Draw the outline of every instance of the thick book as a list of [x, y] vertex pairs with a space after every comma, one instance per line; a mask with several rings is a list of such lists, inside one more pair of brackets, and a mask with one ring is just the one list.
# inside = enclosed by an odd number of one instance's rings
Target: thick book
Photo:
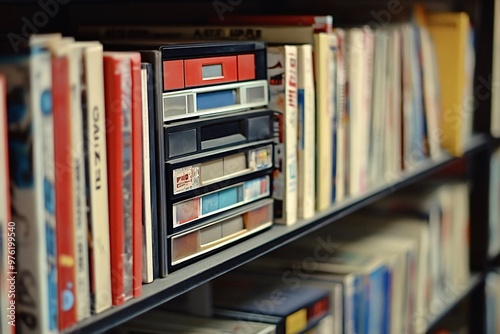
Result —
[[91, 309], [93, 313], [99, 313], [111, 307], [111, 279], [110, 244], [108, 193], [107, 154], [105, 131], [104, 83], [103, 66], [103, 46], [98, 42], [78, 42], [76, 43], [82, 50], [82, 87], [84, 152], [86, 207], [88, 227], [88, 243], [91, 296]]
[[473, 51], [473, 34], [468, 14], [464, 12], [453, 13], [449, 12], [429, 13], [427, 17], [427, 25], [436, 49], [441, 95], [441, 108], [442, 112], [440, 122], [440, 131], [441, 144], [450, 154], [459, 156], [463, 154], [467, 143], [471, 135], [473, 118], [472, 108], [475, 107], [470, 102], [472, 98], [473, 70], [474, 66]]
[[316, 98], [316, 186], [316, 209], [320, 211], [328, 209], [331, 205], [334, 192], [333, 187], [334, 182], [333, 177], [334, 149], [333, 142], [334, 124], [333, 124], [335, 108], [333, 101], [335, 82], [335, 78], [333, 75], [335, 68], [335, 59], [337, 51], [337, 36], [334, 34], [322, 33], [314, 34], [314, 51]]
[[290, 225], [295, 223], [297, 219], [297, 123], [298, 119], [297, 112], [297, 47], [290, 45], [276, 47], [269, 47], [267, 54], [268, 81], [270, 94], [269, 101], [269, 108], [275, 112], [275, 160], [273, 178], [273, 196], [275, 200], [275, 223]]
[[108, 164], [107, 168], [108, 174], [109, 217], [111, 260], [111, 280], [113, 305], [119, 305], [132, 296], [132, 285], [133, 269], [132, 250], [133, 236], [132, 219], [133, 215], [132, 202], [133, 183], [132, 178], [132, 90], [131, 64], [130, 60], [125, 53], [112, 53], [104, 52], [104, 61], [105, 110], [106, 116], [106, 140], [108, 156]]
[[[26, 227], [27, 233], [16, 233], [16, 271], [24, 274], [16, 276], [16, 314], [23, 314], [27, 316], [16, 318], [16, 331], [26, 333], [58, 333], [58, 326], [56, 244], [54, 207], [53, 130], [53, 121], [51, 97], [51, 60], [50, 53], [39, 46], [33, 46], [31, 51], [27, 50], [12, 58], [3, 58], [0, 62], [0, 72], [5, 76], [7, 84], [7, 115], [9, 144], [10, 194], [13, 221]], [[19, 283], [22, 277], [31, 277], [25, 283], [24, 292], [31, 297], [29, 301], [20, 297]], [[51, 136], [44, 136], [48, 132]]]
[[347, 73], [349, 80], [349, 128], [350, 133], [349, 148], [350, 153], [349, 160], [349, 192], [350, 196], [357, 196], [367, 191], [368, 187], [367, 178], [368, 160], [369, 138], [371, 117], [370, 113], [371, 99], [371, 83], [372, 77], [371, 72], [373, 68], [371, 61], [373, 57], [374, 39], [373, 32], [368, 28], [353, 28], [348, 30], [346, 35], [347, 53]]

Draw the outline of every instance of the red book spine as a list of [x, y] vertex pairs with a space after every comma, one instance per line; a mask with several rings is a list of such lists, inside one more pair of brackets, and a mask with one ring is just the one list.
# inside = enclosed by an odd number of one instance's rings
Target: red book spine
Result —
[[131, 56], [132, 82], [132, 155], [133, 165], [132, 169], [133, 173], [133, 256], [133, 297], [139, 297], [142, 293], [142, 239], [143, 199], [142, 192], [143, 188], [142, 177], [143, 173], [142, 130], [142, 95], [141, 72], [141, 55], [137, 53]]
[[111, 268], [112, 303], [116, 306], [124, 303], [124, 263], [123, 259], [124, 247], [124, 229], [123, 225], [124, 219], [123, 193], [123, 122], [121, 80], [119, 68], [120, 60], [108, 55], [104, 55], [104, 76], [105, 98], [106, 132], [106, 143], [108, 155], [108, 164], [107, 168], [108, 174], [109, 222], [110, 234]]
[[57, 260], [58, 288], [59, 329], [63, 330], [75, 324], [76, 320], [75, 267], [75, 257], [72, 201], [72, 178], [71, 136], [70, 101], [69, 72], [68, 59], [64, 57], [53, 58], [52, 65], [53, 103], [54, 137], [55, 181], [56, 205]]

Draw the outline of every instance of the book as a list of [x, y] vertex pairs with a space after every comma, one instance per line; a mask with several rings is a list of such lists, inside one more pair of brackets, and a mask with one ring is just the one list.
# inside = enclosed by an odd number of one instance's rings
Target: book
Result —
[[336, 139], [335, 156], [335, 182], [334, 186], [335, 192], [335, 202], [342, 202], [349, 194], [349, 181], [348, 177], [349, 169], [349, 122], [347, 97], [348, 91], [346, 61], [346, 29], [335, 28], [334, 34], [337, 36], [337, 72], [335, 96], [336, 105], [335, 108]]
[[332, 32], [333, 26], [333, 17], [330, 15], [317, 15], [319, 16], [311, 15], [228, 15], [222, 20], [214, 16], [209, 18], [209, 23], [216, 25], [218, 24], [231, 25], [278, 25], [287, 26], [285, 25], [294, 26], [313, 26], [316, 32]]
[[297, 67], [298, 81], [298, 120], [297, 125], [298, 129], [297, 146], [297, 178], [298, 210], [297, 214], [299, 218], [307, 219], [313, 217], [315, 210], [315, 138], [316, 116], [313, 57], [313, 47], [309, 44], [297, 45], [298, 55], [298, 63]]
[[371, 95], [371, 72], [373, 68], [371, 61], [373, 54], [373, 32], [367, 27], [349, 29], [346, 36], [348, 48], [347, 49], [347, 70], [349, 81], [349, 113], [350, 135], [349, 190], [350, 196], [356, 196], [366, 192], [368, 187], [367, 180], [367, 165], [369, 142], [369, 125], [371, 121], [370, 113]]
[[154, 146], [154, 139], [150, 140], [150, 131], [154, 132], [154, 128], [150, 127], [150, 113], [154, 113], [153, 98], [154, 100], [153, 83], [153, 71], [151, 63], [141, 63], [142, 101], [142, 116], [143, 142], [143, 184], [142, 237], [142, 283], [150, 283], [154, 280], [153, 269], [153, 245], [152, 226], [153, 222], [152, 213], [152, 197], [153, 193], [151, 179], [151, 175], [154, 170], [149, 167], [154, 164], [151, 160], [151, 155], [155, 155], [154, 148], [150, 148], [151, 142]]
[[283, 283], [279, 277], [267, 276], [263, 274], [239, 273], [233, 272], [221, 277], [213, 282], [214, 316], [221, 318], [247, 320], [268, 323], [276, 325], [276, 333], [297, 333], [304, 332], [313, 327], [329, 314], [329, 291], [327, 290], [303, 286], [291, 286]]
[[71, 43], [68, 47], [68, 71], [70, 92], [70, 96], [71, 148], [72, 189], [73, 193], [73, 204], [72, 202], [74, 229], [74, 235], [76, 283], [75, 291], [76, 295], [76, 304], [77, 322], [90, 317], [90, 281], [88, 245], [88, 238], [87, 233], [88, 229], [86, 189], [85, 155], [83, 147], [84, 138], [83, 111], [84, 106], [82, 100], [83, 88], [82, 90], [83, 73], [82, 50], [76, 43]]
[[75, 195], [73, 191], [73, 174], [75, 170], [71, 168], [72, 164], [71, 103], [71, 92], [69, 66], [69, 48], [67, 43], [61, 41], [59, 45], [53, 47], [52, 70], [52, 88], [54, 124], [54, 146], [55, 186], [55, 216], [56, 220], [58, 272], [57, 271], [59, 302], [59, 329], [62, 330], [70, 327], [76, 323], [77, 319], [76, 304], [78, 303], [76, 293], [75, 241], [74, 232], [73, 199]]
[[427, 13], [427, 27], [435, 44], [439, 74], [442, 113], [440, 122], [441, 130], [440, 136], [442, 145], [450, 154], [459, 156], [463, 154], [467, 142], [471, 135], [472, 127], [472, 98], [472, 86], [474, 62], [472, 58], [473, 50], [472, 32], [468, 15], [464, 12], [452, 13], [448, 12], [440, 13]]
[[269, 108], [275, 112], [275, 147], [273, 181], [273, 192], [275, 216], [275, 223], [290, 225], [295, 223], [297, 219], [297, 104], [297, 46], [286, 45], [279, 47], [269, 47], [267, 51], [267, 59], [269, 90]]
[[206, 317], [175, 312], [169, 312], [162, 310], [153, 310], [135, 318], [131, 321], [119, 327], [116, 331], [121, 334], [130, 334], [139, 332], [144, 333], [182, 334], [215, 334], [219, 333], [236, 334], [275, 334], [277, 329], [275, 325], [246, 320], [247, 319], [217, 319], [213, 317]]
[[319, 33], [314, 35], [315, 78], [316, 94], [316, 157], [316, 209], [319, 211], [325, 210], [330, 207], [334, 195], [333, 184], [334, 184], [333, 173], [334, 150], [333, 143], [334, 124], [333, 124], [335, 108], [333, 103], [335, 82], [332, 76], [335, 72], [335, 60], [337, 49], [337, 38], [336, 34]]
[[375, 37], [375, 41], [373, 65], [373, 76], [372, 91], [373, 97], [371, 105], [371, 122], [369, 126], [370, 130], [368, 145], [368, 164], [371, 168], [368, 168], [367, 182], [370, 187], [374, 187], [387, 182], [384, 171], [384, 149], [386, 130], [385, 124], [386, 124], [385, 118], [387, 117], [387, 93], [388, 87], [386, 75], [389, 65], [387, 61], [388, 44], [389, 36], [386, 30], [380, 29], [374, 31]]
[[[156, 152], [156, 150], [163, 150], [164, 143], [161, 136], [157, 134], [163, 130], [163, 115], [154, 111], [162, 107], [162, 102], [163, 82], [160, 80], [155, 80], [154, 77], [161, 77], [162, 69], [161, 53], [157, 50], [140, 50], [142, 60], [151, 64], [153, 81], [152, 85], [148, 86], [149, 128], [149, 148], [150, 152]], [[166, 246], [166, 242], [162, 236], [166, 235], [166, 211], [157, 209], [162, 206], [162, 199], [166, 198], [166, 194], [163, 194], [165, 187], [151, 187], [152, 241], [153, 278], [164, 277], [167, 275], [168, 259]], [[150, 154], [151, 163], [150, 170], [151, 184], [164, 183], [166, 182], [165, 166], [164, 162], [157, 158], [157, 154]]]
[[143, 211], [144, 204], [143, 201], [143, 153], [142, 108], [142, 91], [141, 68], [141, 56], [139, 52], [130, 54], [132, 87], [131, 85], [132, 103], [131, 117], [132, 125], [132, 198], [132, 218], [131, 222], [132, 226], [132, 260], [133, 269], [132, 286], [133, 296], [136, 298], [142, 294], [142, 241]]
[[108, 189], [111, 262], [111, 275], [112, 301], [113, 305], [120, 305], [132, 296], [133, 258], [133, 228], [132, 224], [133, 210], [132, 204], [133, 190], [132, 170], [133, 166], [132, 157], [132, 90], [131, 63], [127, 54], [114, 52], [104, 52], [104, 76], [105, 98], [106, 128], [106, 140], [108, 156], [108, 164], [107, 168], [109, 179]]
[[[24, 317], [16, 317], [16, 330], [25, 333], [58, 333], [58, 308], [55, 222], [53, 144], [53, 124], [51, 88], [51, 57], [49, 52], [36, 44], [13, 57], [0, 59], [0, 71], [6, 79], [8, 137], [9, 141], [10, 192], [12, 215], [12, 221], [16, 222], [17, 228], [26, 227], [27, 233], [17, 233], [16, 238], [16, 271], [23, 274], [16, 276], [16, 314], [24, 314]], [[30, 299], [20, 298], [20, 282], [24, 283], [22, 293]]]
[[99, 313], [111, 307], [111, 276], [108, 189], [107, 157], [105, 129], [104, 85], [103, 60], [103, 48], [100, 42], [75, 42], [82, 50], [82, 87], [84, 152], [86, 207], [88, 227], [88, 242], [91, 297], [91, 307], [92, 313]]

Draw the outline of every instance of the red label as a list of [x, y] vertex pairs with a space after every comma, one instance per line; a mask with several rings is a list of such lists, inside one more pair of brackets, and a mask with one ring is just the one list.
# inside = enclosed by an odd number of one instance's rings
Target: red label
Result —
[[193, 59], [189, 59], [184, 61], [185, 71], [185, 83], [186, 87], [204, 86], [225, 83], [236, 82], [238, 79], [237, 56], [225, 56], [223, 57], [216, 57]]

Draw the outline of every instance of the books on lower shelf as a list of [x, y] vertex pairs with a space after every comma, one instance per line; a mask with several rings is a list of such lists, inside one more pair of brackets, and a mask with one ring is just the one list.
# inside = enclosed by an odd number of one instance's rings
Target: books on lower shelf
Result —
[[273, 273], [291, 286], [306, 284], [329, 285], [332, 290], [331, 298], [336, 299], [334, 290], [338, 287], [342, 292], [341, 312], [337, 312], [338, 306], [333, 308], [332, 315], [336, 322], [342, 323], [343, 333], [355, 333], [367, 328], [381, 332], [421, 332], [426, 330], [429, 319], [451, 301], [452, 296], [470, 285], [468, 241], [467, 233], [469, 226], [468, 219], [467, 184], [459, 181], [440, 184], [430, 183], [421, 189], [413, 188], [395, 195], [376, 203], [372, 207], [344, 218], [333, 226], [325, 228], [244, 266], [242, 275], [250, 273]]

